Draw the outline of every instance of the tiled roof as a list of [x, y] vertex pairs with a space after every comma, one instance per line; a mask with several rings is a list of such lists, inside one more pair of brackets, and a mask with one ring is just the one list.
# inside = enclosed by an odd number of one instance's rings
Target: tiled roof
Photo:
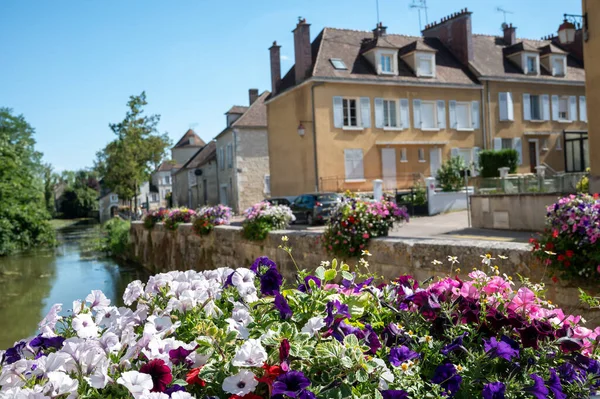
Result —
[[185, 170], [189, 170], [198, 168], [205, 164], [211, 160], [216, 159], [216, 141], [211, 141], [206, 145], [196, 152], [176, 173], [177, 174]]
[[[522, 69], [505, 57], [504, 50], [507, 46], [503, 39], [495, 36], [479, 35], [473, 35], [472, 39], [474, 58], [472, 62], [473, 67], [482, 77], [497, 78], [508, 78], [547, 81], [566, 82], [585, 82], [585, 73], [582, 65], [574, 58], [570, 56], [567, 57], [567, 72], [565, 77], [556, 77], [542, 67], [540, 76], [524, 75]], [[537, 50], [552, 43], [548, 40], [516, 39], [524, 43], [523, 48], [533, 48]]]
[[540, 48], [540, 55], [553, 54], [560, 54], [565, 55], [569, 53], [561, 49], [553, 44], [549, 44]]
[[190, 128], [182, 137], [173, 148], [194, 147], [202, 147], [207, 144]]
[[264, 102], [271, 92], [265, 91], [258, 97], [250, 107], [247, 107], [247, 111], [232, 124], [233, 127], [267, 127], [267, 113], [266, 106]]
[[163, 172], [170, 171], [177, 168], [181, 166], [182, 165], [177, 165], [177, 164], [170, 160], [168, 160], [163, 162], [162, 162], [158, 168], [157, 167], [157, 172]]
[[248, 109], [250, 107], [244, 106], [234, 105], [225, 113], [228, 114], [241, 114], [245, 113]]
[[436, 52], [436, 50], [426, 44], [425, 44], [423, 40], [416, 40], [411, 43], [405, 46], [400, 49], [399, 54], [400, 55], [408, 54], [414, 51], [435, 52]]

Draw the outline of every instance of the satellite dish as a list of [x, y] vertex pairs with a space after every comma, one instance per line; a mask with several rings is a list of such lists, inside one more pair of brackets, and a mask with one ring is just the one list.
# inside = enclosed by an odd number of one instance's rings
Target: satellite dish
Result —
[[200, 169], [196, 169], [194, 172], [195, 175], [197, 176], [201, 176], [203, 173], [204, 172]]

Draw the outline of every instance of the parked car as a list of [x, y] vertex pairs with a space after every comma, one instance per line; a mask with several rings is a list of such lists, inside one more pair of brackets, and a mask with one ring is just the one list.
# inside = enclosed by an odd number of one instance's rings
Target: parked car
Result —
[[272, 198], [266, 199], [266, 201], [273, 205], [284, 205], [290, 207], [295, 199], [297, 197], [274, 197], [276, 198]]
[[316, 193], [314, 194], [305, 194], [298, 196], [291, 206], [291, 210], [296, 218], [296, 223], [305, 223], [312, 226], [318, 222], [324, 222], [328, 220], [333, 207], [337, 205], [342, 198], [336, 193]]

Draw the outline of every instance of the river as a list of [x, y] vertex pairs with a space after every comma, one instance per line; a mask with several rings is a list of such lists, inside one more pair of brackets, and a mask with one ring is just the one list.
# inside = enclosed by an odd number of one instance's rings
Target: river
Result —
[[82, 225], [64, 228], [57, 231], [58, 246], [53, 249], [38, 250], [30, 253], [0, 258], [0, 349], [6, 349], [16, 341], [36, 334], [39, 321], [43, 318], [53, 304], [63, 303], [63, 315], [67, 315], [75, 299], [84, 299], [93, 288], [102, 290], [112, 303], [122, 307], [122, 294], [128, 283], [137, 279], [144, 281], [149, 277], [146, 272], [135, 267], [121, 264], [110, 258], [99, 258], [89, 253], [90, 240], [99, 236], [99, 226]]

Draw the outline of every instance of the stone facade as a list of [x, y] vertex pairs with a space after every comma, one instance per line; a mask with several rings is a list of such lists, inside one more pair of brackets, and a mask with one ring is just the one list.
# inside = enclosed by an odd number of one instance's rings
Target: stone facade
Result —
[[[296, 267], [287, 253], [278, 248], [284, 235], [288, 237], [294, 258], [299, 268], [313, 270], [324, 260], [332, 259], [320, 245], [320, 233], [307, 231], [272, 231], [264, 242], [249, 241], [242, 238], [240, 226], [218, 226], [210, 235], [200, 237], [194, 234], [190, 224], [182, 224], [176, 232], [169, 231], [160, 223], [152, 230], [146, 230], [141, 222], [133, 222], [131, 230], [131, 260], [140, 264], [153, 273], [175, 270], [207, 270], [223, 266], [236, 267], [249, 267], [258, 256], [267, 256], [275, 261], [287, 281], [295, 281]], [[460, 262], [461, 274], [468, 273], [474, 267], [482, 267], [480, 255], [490, 253], [495, 257], [501, 272], [517, 277], [517, 273], [538, 282], [543, 277], [545, 269], [540, 263], [534, 260], [527, 244], [501, 242], [464, 242], [449, 240], [416, 240], [389, 238], [373, 239], [369, 246], [372, 257], [368, 258], [371, 271], [389, 280], [407, 273], [422, 281], [430, 277], [447, 275], [450, 265], [446, 260], [448, 256], [457, 256]], [[567, 311], [594, 316], [578, 305], [579, 288], [547, 282], [548, 298]], [[433, 265], [432, 260], [441, 260], [443, 264]], [[500, 260], [497, 255], [509, 256], [507, 260]], [[349, 264], [356, 263], [350, 259]], [[599, 312], [594, 312], [597, 317]]]

